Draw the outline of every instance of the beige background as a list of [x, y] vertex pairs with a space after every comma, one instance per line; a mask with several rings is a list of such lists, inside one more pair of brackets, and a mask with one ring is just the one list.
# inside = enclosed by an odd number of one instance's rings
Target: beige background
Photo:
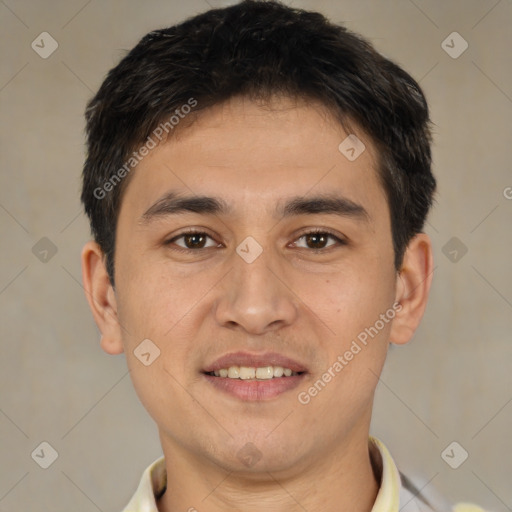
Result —
[[[90, 233], [79, 203], [80, 176], [84, 153], [83, 108], [110, 68], [150, 29], [166, 26], [208, 8], [229, 3], [211, 0], [93, 1], [81, 0], [4, 0], [0, 2], [1, 67], [0, 72], [1, 141], [0, 184], [1, 261], [0, 270], [1, 351], [0, 366], [0, 511], [120, 511], [134, 491], [143, 469], [161, 453], [156, 429], [133, 392], [123, 356], [107, 356], [99, 347], [99, 335], [88, 309], [81, 286], [79, 254]], [[494, 511], [512, 511], [511, 371], [512, 351], [512, 191], [511, 152], [512, 86], [512, 2], [508, 0], [412, 1], [296, 0], [287, 4], [318, 10], [368, 37], [382, 53], [404, 66], [422, 84], [430, 102], [435, 128], [434, 160], [440, 191], [427, 229], [435, 246], [436, 268], [430, 304], [424, 322], [410, 345], [392, 350], [378, 389], [372, 432], [387, 444], [400, 466], [427, 494], [437, 492], [451, 501], [472, 500]], [[30, 46], [42, 31], [48, 31], [60, 46], [51, 56], [43, 60]], [[440, 454], [454, 440], [470, 454], [458, 470], [449, 467]], [[30, 455], [45, 440], [59, 453], [49, 469], [42, 469]], [[455, 60], [440, 45], [455, 30], [470, 44], [467, 50]], [[58, 250], [53, 257], [46, 240], [32, 247], [46, 236]], [[456, 447], [451, 460], [463, 453]]]

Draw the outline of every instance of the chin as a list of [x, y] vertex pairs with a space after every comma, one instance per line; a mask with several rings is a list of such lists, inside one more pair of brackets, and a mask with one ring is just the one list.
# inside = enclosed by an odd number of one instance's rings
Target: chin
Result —
[[273, 434], [268, 434], [269, 430], [265, 430], [265, 433], [252, 438], [245, 436], [243, 440], [235, 441], [232, 448], [228, 448], [225, 452], [216, 454], [216, 462], [221, 465], [227, 470], [242, 475], [266, 475], [265, 479], [268, 479], [268, 472], [281, 472], [290, 470], [297, 467], [297, 463], [301, 457], [296, 448], [304, 444], [300, 441], [292, 444], [290, 436], [276, 436], [271, 441], [270, 438]]

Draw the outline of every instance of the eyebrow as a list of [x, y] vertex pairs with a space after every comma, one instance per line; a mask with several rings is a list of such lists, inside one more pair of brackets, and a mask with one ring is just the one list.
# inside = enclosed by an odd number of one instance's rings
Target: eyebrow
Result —
[[[280, 201], [276, 209], [276, 217], [283, 218], [301, 215], [329, 214], [361, 220], [368, 222], [370, 217], [366, 209], [361, 205], [345, 197], [332, 194], [323, 194], [308, 198], [299, 196]], [[232, 208], [222, 198], [206, 196], [185, 196], [171, 190], [154, 203], [140, 218], [140, 223], [145, 224], [162, 217], [186, 213], [196, 213], [206, 215], [228, 215], [232, 212]]]

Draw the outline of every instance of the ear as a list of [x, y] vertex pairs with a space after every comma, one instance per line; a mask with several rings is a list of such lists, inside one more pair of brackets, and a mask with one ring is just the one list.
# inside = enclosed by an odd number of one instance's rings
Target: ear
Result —
[[421, 233], [412, 238], [406, 249], [401, 270], [397, 275], [395, 302], [400, 304], [401, 308], [397, 310], [392, 326], [390, 336], [390, 342], [397, 344], [405, 344], [411, 339], [421, 320], [425, 311], [433, 275], [433, 264], [432, 247], [430, 239], [427, 234]]
[[95, 321], [101, 333], [101, 346], [103, 350], [109, 354], [119, 354], [124, 351], [122, 342], [121, 329], [118, 319], [115, 293], [107, 273], [104, 254], [100, 247], [97, 243], [90, 241], [83, 248], [81, 257], [82, 267], [82, 278], [86, 296]]

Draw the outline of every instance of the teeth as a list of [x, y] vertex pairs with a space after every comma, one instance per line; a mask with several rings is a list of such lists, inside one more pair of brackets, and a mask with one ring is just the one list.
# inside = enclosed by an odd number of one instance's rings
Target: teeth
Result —
[[216, 370], [212, 373], [218, 377], [226, 377], [234, 379], [251, 380], [255, 379], [262, 380], [267, 380], [276, 377], [287, 377], [297, 375], [299, 374], [290, 369], [279, 366], [252, 367], [238, 366], [232, 366], [228, 368]]
[[256, 370], [255, 368], [241, 366], [239, 369], [239, 378], [245, 380], [249, 379], [253, 379], [255, 378]]
[[235, 366], [228, 368], [228, 377], [231, 378], [239, 378], [239, 367]]
[[273, 368], [273, 376], [276, 377], [282, 377], [284, 373], [284, 371], [283, 367], [277, 366]]
[[257, 379], [271, 379], [273, 376], [273, 368], [272, 366], [268, 366], [266, 367], [258, 367], [255, 372], [255, 375]]

